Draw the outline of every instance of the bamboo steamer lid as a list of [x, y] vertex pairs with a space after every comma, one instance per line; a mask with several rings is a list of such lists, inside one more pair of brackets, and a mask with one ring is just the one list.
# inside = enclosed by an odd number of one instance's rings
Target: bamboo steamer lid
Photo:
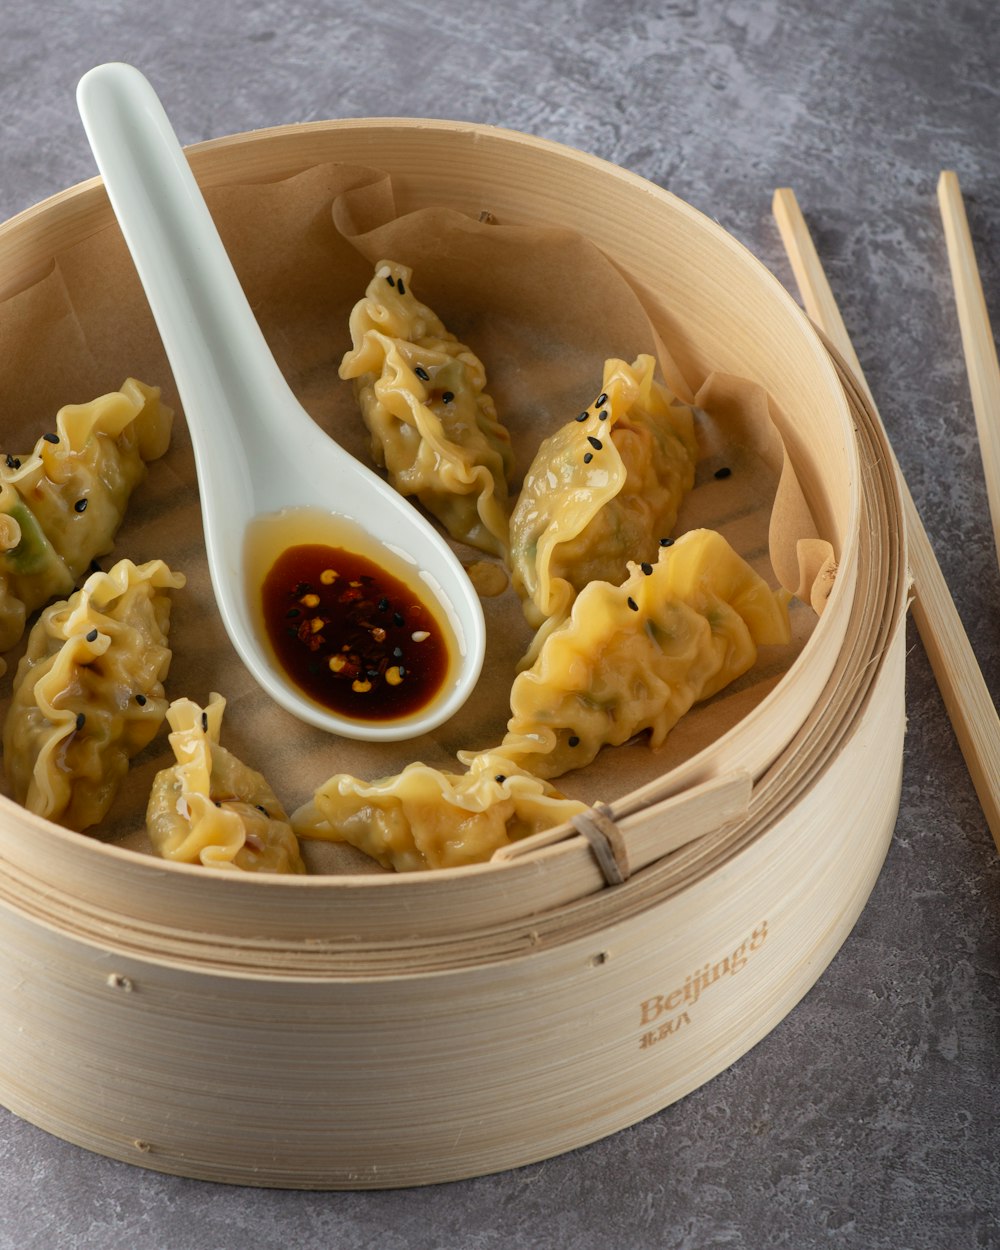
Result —
[[[898, 806], [902, 754], [905, 564], [899, 498], [876, 418], [849, 374], [773, 278], [728, 234], [674, 197], [614, 167], [547, 142], [486, 127], [386, 119], [287, 126], [196, 146], [191, 161], [204, 186], [275, 180], [331, 159], [386, 168], [405, 207], [489, 205], [508, 221], [569, 226], [592, 238], [632, 280], [683, 369], [736, 371], [760, 383], [793, 418], [787, 447], [821, 530], [836, 537], [837, 577], [825, 611], [791, 669], [741, 723], [641, 791], [617, 798], [610, 809], [628, 868], [613, 885], [587, 837], [572, 829], [517, 844], [486, 865], [427, 874], [296, 878], [215, 877], [74, 834], [0, 801], [0, 1100], [24, 1118], [88, 1149], [167, 1172], [235, 1183], [314, 1188], [384, 1187], [435, 1182], [516, 1166], [592, 1141], [652, 1113], [711, 1078], [766, 1034], [812, 985], [852, 928], [884, 859]], [[68, 190], [0, 228], [0, 299], [23, 289], [45, 272], [55, 253], [108, 224], [111, 213], [98, 180]]]

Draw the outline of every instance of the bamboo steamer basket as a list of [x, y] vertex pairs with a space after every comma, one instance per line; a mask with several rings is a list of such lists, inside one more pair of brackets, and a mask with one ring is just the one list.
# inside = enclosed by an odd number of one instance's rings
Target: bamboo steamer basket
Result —
[[[424, 874], [266, 879], [199, 872], [71, 833], [0, 799], [0, 1100], [17, 1114], [65, 1139], [108, 1156], [171, 1173], [233, 1183], [318, 1189], [397, 1187], [467, 1177], [528, 1163], [598, 1139], [657, 1111], [716, 1075], [764, 1036], [809, 990], [849, 933], [881, 868], [898, 810], [903, 738], [905, 556], [898, 491], [877, 420], [853, 379], [772, 276], [721, 228], [666, 192], [595, 158], [525, 135], [463, 124], [385, 119], [292, 125], [213, 141], [188, 150], [203, 186], [274, 180], [331, 159], [390, 171], [403, 209], [443, 204], [474, 213], [487, 203], [509, 222], [571, 226], [591, 238], [637, 285], [683, 368], [732, 370], [761, 383], [792, 418], [788, 450], [822, 530], [835, 536], [838, 572], [826, 609], [792, 669], [736, 728], [654, 783], [611, 804], [609, 836], [569, 828], [515, 845], [486, 865]], [[32, 282], [59, 252], [112, 220], [99, 179], [69, 189], [0, 227], [0, 299]]]

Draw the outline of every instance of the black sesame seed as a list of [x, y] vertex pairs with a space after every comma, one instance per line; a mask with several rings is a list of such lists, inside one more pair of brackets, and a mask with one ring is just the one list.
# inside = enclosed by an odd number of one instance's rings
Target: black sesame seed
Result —
[[58, 444], [60, 440], [58, 435], [54, 433], [47, 433], [43, 435], [43, 439], [48, 442], [54, 444]]
[[397, 646], [393, 649], [392, 654], [393, 658], [399, 659], [403, 657], [403, 652], [401, 648]]
[[583, 422], [587, 420], [590, 414], [589, 411], [583, 411], [574, 419], [578, 422]]
[[580, 738], [575, 735], [571, 735], [567, 740], [569, 747], [577, 747], [580, 743]]
[[208, 732], [208, 721], [207, 712], [203, 711], [201, 717], [201, 724], [203, 732]]
[[414, 372], [418, 378], [419, 378], [423, 381], [429, 381], [430, 377], [426, 370], [421, 366], [415, 366]]
[[98, 628], [93, 628], [87, 633], [86, 637], [86, 641], [93, 642], [97, 640], [98, 636]]
[[395, 280], [391, 274], [386, 276], [386, 280], [391, 287], [395, 288]]
[[398, 290], [401, 295], [405, 294], [404, 280], [400, 277], [397, 281]]
[[607, 409], [602, 409], [598, 414], [599, 420], [604, 421], [608, 419], [609, 413]]
[[659, 539], [659, 545], [662, 547], [669, 547], [673, 545], [674, 541], [673, 539], [668, 537], [664, 537]]
[[379, 600], [377, 607], [380, 612], [384, 612], [388, 611], [390, 604], [387, 598], [384, 597]]
[[398, 611], [393, 613], [392, 620], [397, 627], [401, 627], [406, 623], [402, 614]]
[[653, 570], [653, 566], [648, 562], [642, 562], [640, 566], [643, 573], [648, 576], [652, 574]]
[[406, 668], [401, 664], [397, 666], [398, 668], [398, 673], [401, 679], [406, 676]]
[[21, 461], [16, 457], [10, 454], [6, 454], [6, 466], [12, 469], [17, 469], [21, 467]]
[[595, 407], [599, 408], [604, 406], [607, 402], [608, 397], [606, 392], [602, 392], [595, 401]]
[[630, 595], [627, 599], [627, 603], [630, 609], [634, 611], [638, 612], [639, 609], [637, 604], [633, 598]]
[[592, 435], [588, 435], [588, 441], [595, 450], [601, 450], [603, 447], [601, 440]]
[[76, 715], [75, 727], [77, 731], [82, 730], [86, 721], [86, 717], [84, 713], [81, 712]]
[[583, 458], [583, 462], [588, 465], [593, 459], [593, 452], [586, 452]]
[[86, 511], [88, 504], [88, 500], [85, 498], [79, 498], [74, 504], [74, 510], [78, 513], [82, 513]]
[[722, 467], [715, 471], [714, 476], [717, 479], [721, 480], [731, 476], [732, 470], [728, 467]]
[[494, 779], [497, 783], [502, 784], [506, 781], [506, 775], [502, 774], [496, 774]]
[[135, 697], [137, 703], [141, 706], [145, 706], [147, 702], [146, 696], [142, 694], [137, 694]]
[[443, 403], [448, 404], [452, 402], [455, 397], [453, 392], [449, 391], [445, 391], [442, 395], [442, 399]]

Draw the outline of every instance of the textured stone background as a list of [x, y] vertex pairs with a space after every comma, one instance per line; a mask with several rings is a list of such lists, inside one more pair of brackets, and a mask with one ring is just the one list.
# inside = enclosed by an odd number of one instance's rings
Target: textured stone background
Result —
[[[934, 187], [941, 168], [958, 169], [995, 325], [1000, 327], [1000, 42], [992, 0], [575, 0], [547, 6], [538, 0], [386, 0], [374, 5], [174, 0], [169, 5], [93, 0], [22, 5], [0, 0], [0, 220], [94, 172], [72, 96], [80, 74], [105, 59], [130, 60], [155, 82], [184, 143], [292, 120], [371, 115], [435, 116], [500, 124], [584, 148], [662, 184], [719, 220], [786, 282], [792, 281], [769, 209], [774, 187], [793, 185], [807, 216], [868, 377], [994, 695], [1000, 695], [998, 574]], [[421, 1191], [322, 1195], [230, 1189], [140, 1172], [62, 1143], [0, 1110], [0, 1247], [4, 1250], [212, 1250], [336, 1246], [342, 1250], [555, 1250], [851, 1247], [866, 1250], [949, 1250], [1000, 1245], [999, 863], [912, 624], [906, 763], [901, 817], [885, 868], [858, 926], [816, 988], [769, 1037], [724, 1075], [661, 1114], [590, 1148], [515, 1172]]]

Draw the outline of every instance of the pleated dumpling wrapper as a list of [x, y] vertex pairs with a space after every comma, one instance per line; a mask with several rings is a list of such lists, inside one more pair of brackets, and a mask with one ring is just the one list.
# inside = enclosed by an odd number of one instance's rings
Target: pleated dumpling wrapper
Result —
[[615, 358], [605, 362], [602, 390], [592, 405], [543, 441], [527, 473], [510, 521], [510, 556], [512, 583], [522, 600], [526, 618], [533, 628], [544, 627], [530, 654], [535, 654], [546, 634], [566, 617], [578, 592], [593, 580], [620, 584], [628, 574], [628, 561], [655, 561], [660, 539], [671, 534], [683, 498], [693, 487], [697, 454], [693, 409], [675, 399], [654, 377], [655, 360], [643, 354], [632, 365]]
[[152, 786], [146, 816], [147, 830], [155, 851], [164, 859], [226, 870], [273, 873], [305, 873], [298, 843], [282, 807], [265, 778], [220, 745], [221, 722], [227, 701], [213, 692], [205, 709], [190, 699], [179, 699], [168, 707], [169, 739], [177, 764], [157, 773]]
[[292, 825], [300, 837], [349, 843], [388, 869], [403, 871], [449, 868], [487, 861], [497, 849], [531, 834], [563, 824], [587, 808], [583, 803], [566, 798], [547, 783], [487, 754], [473, 758], [465, 775], [441, 771], [419, 762], [408, 765], [400, 774], [369, 782], [343, 774], [333, 776], [315, 792], [314, 799], [292, 814]]
[[77, 593], [44, 609], [29, 635], [26, 649], [15, 674], [12, 699], [3, 731], [4, 765], [14, 798], [33, 812], [79, 831], [99, 823], [108, 811], [134, 757], [149, 744], [161, 727], [167, 706], [163, 686], [171, 660], [168, 638], [171, 604], [169, 592], [184, 585], [185, 578], [158, 559], [139, 566], [122, 559], [107, 572], [93, 573]]
[[509, 433], [498, 419], [495, 406], [486, 390], [485, 368], [477, 356], [449, 332], [434, 312], [416, 299], [410, 287], [411, 269], [395, 262], [380, 261], [364, 298], [354, 308], [349, 319], [353, 346], [342, 359], [340, 377], [353, 380], [376, 463], [387, 470], [388, 480], [402, 495], [415, 497], [441, 523], [452, 537], [494, 555], [506, 555], [509, 517], [508, 480], [514, 465]]
[[576, 598], [570, 617], [547, 637], [533, 665], [514, 678], [507, 734], [493, 755], [500, 770], [503, 762], [549, 779], [592, 762], [604, 745], [621, 745], [639, 732], [648, 731], [650, 746], [657, 747], [692, 704], [711, 697], [755, 664], [759, 645], [786, 644], [790, 639], [787, 592], [773, 591], [719, 533], [704, 529], [689, 531], [670, 546], [660, 547], [657, 563], [629, 564], [629, 578], [620, 586], [592, 581]]
[[11, 649], [21, 638], [27, 616], [54, 596], [67, 596], [94, 559], [110, 550], [134, 488], [146, 474], [146, 462], [161, 457], [169, 446], [173, 412], [160, 402], [160, 391], [129, 377], [119, 391], [109, 393], [84, 404], [63, 406], [55, 417], [55, 431], [39, 439], [32, 454], [0, 456], [0, 652]]

